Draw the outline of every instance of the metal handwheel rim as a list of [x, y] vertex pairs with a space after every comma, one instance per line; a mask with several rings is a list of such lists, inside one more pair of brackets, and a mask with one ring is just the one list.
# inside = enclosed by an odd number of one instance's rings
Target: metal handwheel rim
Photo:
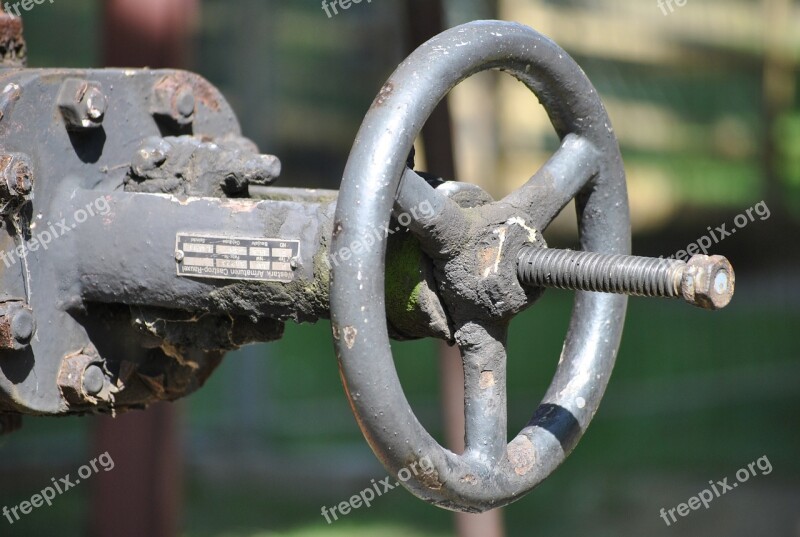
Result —
[[336, 212], [331, 251], [358, 243], [375, 245], [370, 248], [353, 248], [353, 256], [332, 267], [331, 312], [335, 346], [346, 393], [361, 429], [376, 455], [393, 476], [426, 456], [434, 469], [405, 481], [403, 485], [422, 499], [449, 509], [478, 512], [510, 503], [538, 484], [558, 467], [577, 443], [598, 408], [616, 358], [627, 301], [625, 296], [578, 292], [558, 371], [532, 419], [507, 447], [507, 458], [490, 467], [442, 448], [421, 425], [410, 408], [394, 368], [385, 315], [384, 272], [386, 241], [373, 233], [388, 223], [408, 154], [421, 127], [437, 103], [457, 84], [477, 72], [497, 68], [510, 72], [538, 95], [565, 146], [572, 136], [588, 142], [599, 162], [596, 174], [578, 197], [582, 249], [615, 254], [630, 253], [630, 228], [625, 181], [619, 149], [604, 108], [595, 90], [578, 66], [560, 47], [531, 29], [511, 22], [484, 21], [453, 28], [423, 45], [396, 70], [373, 103], [358, 134], [345, 171]]

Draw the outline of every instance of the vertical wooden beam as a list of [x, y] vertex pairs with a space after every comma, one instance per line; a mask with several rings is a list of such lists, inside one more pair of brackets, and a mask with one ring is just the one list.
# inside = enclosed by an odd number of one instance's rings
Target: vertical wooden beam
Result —
[[[465, 427], [464, 406], [464, 377], [459, 348], [440, 344], [440, 366], [442, 399], [447, 447], [457, 453], [463, 452]], [[443, 178], [452, 180], [456, 179], [456, 170], [451, 116], [449, 109], [449, 101], [446, 97], [432, 114], [422, 131], [423, 144], [427, 162], [428, 171]], [[407, 4], [408, 36], [408, 53], [418, 46], [445, 29], [443, 0], [409, 0]], [[502, 537], [504, 533], [502, 511], [498, 509], [481, 514], [458, 513], [454, 514], [456, 531], [459, 537]]]
[[763, 101], [762, 106], [764, 122], [763, 163], [766, 182], [766, 199], [774, 201], [770, 206], [778, 216], [784, 216], [786, 207], [783, 201], [786, 190], [786, 185], [779, 166], [779, 134], [776, 128], [781, 115], [792, 109], [796, 95], [796, 65], [790, 44], [792, 33], [797, 30], [792, 26], [794, 20], [792, 16], [794, 8], [792, 0], [764, 0], [762, 4], [763, 18], [762, 22], [764, 45], [763, 76]]
[[[180, 416], [177, 405], [162, 402], [145, 411], [134, 411], [115, 418], [102, 417], [97, 420], [93, 441], [93, 451], [96, 455], [107, 451], [116, 464], [113, 471], [100, 473], [92, 481], [90, 532], [91, 537], [176, 537], [179, 533], [183, 483], [182, 478], [183, 457], [180, 442]], [[109, 66], [128, 67], [178, 68], [187, 67], [190, 62], [191, 40], [199, 15], [199, 0], [105, 0], [104, 5], [104, 63]]]

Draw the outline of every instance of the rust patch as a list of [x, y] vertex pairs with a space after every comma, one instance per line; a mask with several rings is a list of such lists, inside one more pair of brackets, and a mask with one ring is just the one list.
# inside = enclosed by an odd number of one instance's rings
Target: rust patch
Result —
[[23, 24], [21, 18], [8, 14], [2, 12], [2, 8], [0, 8], [0, 63], [6, 67], [24, 67], [27, 59], [27, 48], [23, 33]]
[[14, 344], [14, 339], [11, 327], [11, 318], [7, 315], [2, 315], [0, 318], [0, 348], [8, 349], [13, 348]]
[[443, 488], [443, 484], [440, 479], [438, 471], [434, 470], [429, 471], [431, 472], [419, 474], [418, 479], [420, 483], [430, 490], [440, 490]]
[[387, 82], [381, 89], [375, 101], [375, 106], [378, 107], [382, 106], [388, 99], [394, 91], [394, 86], [392, 82]]
[[495, 385], [495, 380], [494, 375], [492, 371], [483, 371], [480, 376], [479, 385], [480, 389], [486, 389], [491, 387]]
[[156, 398], [158, 400], [165, 400], [167, 396], [165, 385], [166, 380], [164, 375], [160, 375], [153, 377], [138, 373], [137, 376]]
[[191, 87], [197, 103], [201, 103], [207, 108], [215, 112], [220, 110], [219, 94], [215, 88], [206, 80], [192, 73], [181, 71], [177, 71], [164, 77], [156, 83], [155, 90], [171, 96], [177, 94], [180, 89], [184, 87]]
[[336, 222], [333, 229], [332, 236], [333, 238], [337, 238], [339, 234], [343, 231], [343, 226], [341, 222]]
[[204, 78], [198, 76], [194, 76], [192, 80], [197, 101], [212, 111], [216, 112], [220, 111], [219, 91]]
[[467, 474], [460, 479], [461, 483], [466, 483], [470, 485], [476, 485], [478, 481], [475, 475], [471, 474]]
[[233, 213], [252, 212], [256, 210], [259, 202], [248, 199], [225, 198], [221, 201], [220, 205], [231, 210]]
[[357, 328], [350, 326], [348, 326], [343, 329], [344, 340], [346, 345], [348, 349], [352, 349], [354, 345], [357, 334]]
[[536, 458], [533, 444], [527, 436], [523, 435], [519, 435], [508, 445], [507, 450], [508, 458], [515, 472], [519, 476], [523, 476], [529, 472], [534, 466]]
[[483, 278], [489, 277], [495, 267], [495, 263], [500, 257], [501, 252], [499, 246], [491, 246], [481, 249], [478, 253], [478, 269]]

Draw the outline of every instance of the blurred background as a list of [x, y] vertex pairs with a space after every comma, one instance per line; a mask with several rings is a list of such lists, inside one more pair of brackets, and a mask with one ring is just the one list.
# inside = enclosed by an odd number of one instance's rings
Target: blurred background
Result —
[[[484, 535], [611, 536], [800, 536], [800, 249], [800, 103], [798, 93], [800, 50], [800, 2], [787, 0], [587, 0], [454, 0], [444, 3], [445, 27], [485, 17], [520, 21], [553, 38], [579, 62], [602, 95], [620, 141], [628, 175], [636, 254], [668, 257], [724, 223], [731, 230], [736, 217], [763, 202], [751, 222], [711, 249], [730, 258], [737, 271], [737, 294], [730, 308], [714, 315], [671, 301], [632, 299], [616, 370], [592, 427], [562, 468], [533, 492], [494, 517]], [[328, 526], [320, 507], [337, 505], [386, 475], [359, 432], [342, 391], [327, 321], [313, 326], [288, 326], [284, 340], [231, 353], [203, 389], [182, 402], [118, 418], [26, 419], [22, 431], [0, 439], [0, 505], [15, 505], [108, 449], [116, 469], [75, 488], [13, 526], [0, 519], [1, 535], [128, 535], [140, 520], [150, 525], [138, 535], [203, 537], [330, 536], [454, 536], [454, 517], [397, 489]], [[244, 134], [283, 160], [282, 186], [338, 187], [353, 138], [378, 89], [412, 47], [414, 26], [432, 21], [419, 2], [372, 0], [328, 17], [317, 0], [137, 0], [134, 13], [170, 41], [151, 53], [178, 52], [137, 63], [136, 35], [125, 35], [126, 12], [112, 9], [121, 1], [50, 0], [24, 13], [30, 67], [180, 64], [206, 77], [227, 96], [240, 118]], [[537, 100], [512, 78], [489, 72], [455, 89], [450, 99], [456, 178], [480, 184], [497, 197], [522, 184], [559, 145]], [[570, 316], [572, 293], [548, 290], [543, 299], [513, 322], [509, 357], [509, 422], [513, 435], [530, 417], [554, 372]], [[450, 370], [435, 341], [396, 344], [396, 364], [416, 413], [438, 439], [446, 436], [441, 392], [442, 372]], [[668, 528], [658, 514], [765, 455], [774, 468]], [[568, 208], [545, 235], [550, 245], [576, 245], [574, 209]]]

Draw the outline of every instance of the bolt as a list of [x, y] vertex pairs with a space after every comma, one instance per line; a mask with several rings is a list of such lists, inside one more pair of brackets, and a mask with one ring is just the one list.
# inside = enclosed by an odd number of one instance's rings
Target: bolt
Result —
[[174, 99], [176, 111], [183, 117], [188, 119], [194, 114], [196, 102], [192, 87], [185, 85], [178, 90]]
[[21, 344], [27, 344], [31, 339], [35, 329], [35, 321], [31, 311], [26, 308], [20, 308], [12, 316], [10, 324], [12, 336], [13, 336], [15, 340]]
[[85, 393], [91, 396], [95, 396], [101, 392], [105, 383], [105, 374], [99, 366], [95, 364], [91, 364], [84, 370], [82, 381], [83, 389]]
[[168, 75], [154, 85], [152, 98], [151, 113], [158, 118], [167, 119], [181, 127], [189, 126], [193, 121], [196, 107], [196, 99], [193, 86], [190, 79], [177, 75]]
[[78, 354], [64, 357], [58, 379], [58, 385], [65, 400], [72, 405], [79, 405], [89, 403], [96, 403], [95, 399], [101, 394], [106, 383], [106, 376], [97, 357], [84, 354]]
[[101, 122], [105, 115], [107, 109], [108, 103], [106, 96], [96, 86], [88, 89], [85, 99], [86, 99], [87, 114], [90, 119], [96, 122]]
[[33, 185], [33, 175], [30, 160], [27, 155], [19, 153], [13, 153], [0, 156], [0, 199], [6, 202], [23, 198], [31, 193]]
[[62, 113], [67, 129], [71, 131], [79, 131], [93, 129], [100, 127], [107, 111], [108, 101], [100, 83], [73, 78], [69, 78], [64, 81], [58, 97], [58, 105]]
[[729, 304], [734, 293], [735, 277], [731, 264], [722, 256], [696, 255], [686, 262], [676, 260], [616, 255], [532, 247], [525, 247], [518, 256], [518, 278], [523, 285], [654, 297], [683, 298], [686, 302], [705, 309], [714, 310], [723, 308]]
[[184, 252], [178, 249], [175, 253], [175, 258], [176, 262], [180, 263], [184, 261], [185, 256]]
[[35, 331], [35, 320], [31, 310], [20, 302], [12, 302], [0, 305], [0, 348], [8, 350], [23, 350], [27, 348]]
[[299, 266], [298, 258], [296, 257], [292, 257], [289, 262], [290, 266], [293, 269], [291, 270], [296, 270]]

